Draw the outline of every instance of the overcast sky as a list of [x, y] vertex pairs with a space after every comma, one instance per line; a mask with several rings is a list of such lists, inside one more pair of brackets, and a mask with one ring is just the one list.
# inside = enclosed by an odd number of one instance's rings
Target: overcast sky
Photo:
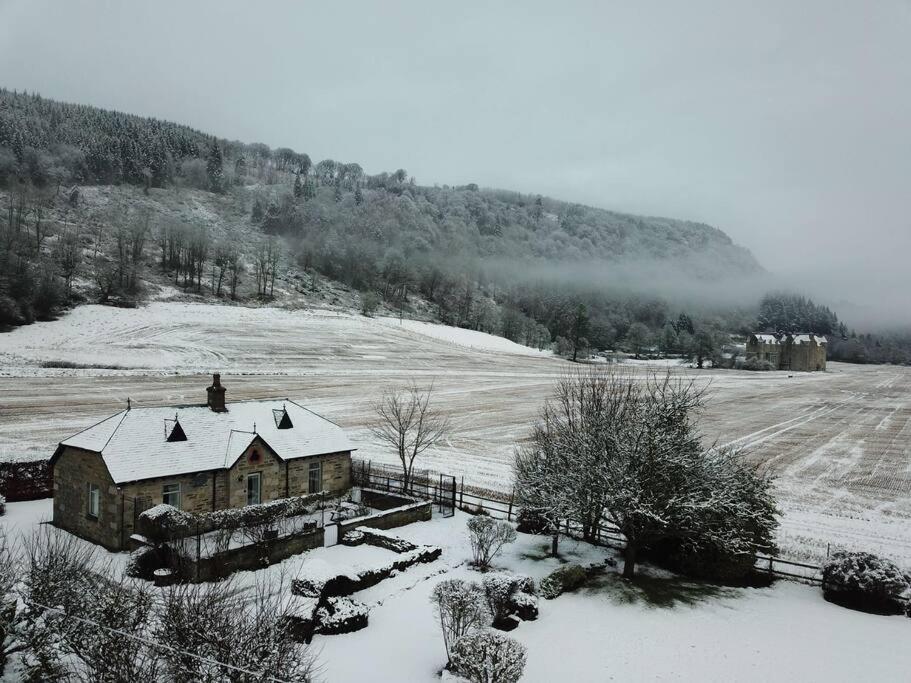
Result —
[[553, 196], [617, 210], [700, 220], [723, 229], [777, 275], [842, 308], [856, 304], [911, 321], [911, 186], [911, 2], [905, 1], [671, 2], [392, 2], [107, 2], [0, 0], [0, 85], [183, 122], [224, 137], [291, 147], [313, 157], [359, 162], [370, 173], [404, 167], [423, 184], [479, 184]]

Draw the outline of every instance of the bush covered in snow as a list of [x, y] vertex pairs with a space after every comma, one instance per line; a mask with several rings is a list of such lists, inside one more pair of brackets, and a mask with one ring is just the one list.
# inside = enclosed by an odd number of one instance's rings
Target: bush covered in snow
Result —
[[546, 599], [553, 599], [565, 592], [574, 590], [582, 585], [587, 580], [587, 574], [584, 568], [577, 564], [567, 564], [559, 567], [541, 581], [539, 586], [540, 594]]
[[431, 601], [435, 608], [441, 627], [446, 652], [451, 661], [453, 647], [458, 640], [469, 632], [486, 624], [489, 618], [484, 591], [478, 583], [458, 579], [448, 579], [440, 582], [435, 586], [431, 595]]
[[167, 504], [160, 504], [144, 511], [139, 516], [139, 532], [156, 544], [163, 543], [173, 539], [183, 537], [195, 532], [194, 515]]
[[480, 569], [486, 570], [495, 556], [499, 553], [505, 544], [514, 542], [517, 537], [516, 531], [509, 522], [495, 520], [487, 516], [477, 516], [469, 520], [467, 524], [474, 565]]
[[6, 501], [5, 497], [1, 494], [0, 495], [0, 515], [4, 515], [5, 514], [6, 506]]
[[141, 546], [131, 554], [125, 570], [127, 575], [134, 578], [142, 578], [148, 580], [152, 580], [154, 571], [166, 565], [166, 562], [159, 549], [148, 546]]
[[822, 586], [825, 599], [849, 608], [875, 613], [896, 614], [901, 613], [905, 607], [902, 598], [911, 593], [911, 584], [908, 577], [894, 563], [866, 552], [841, 552], [835, 552], [823, 568], [823, 581]]
[[537, 602], [533, 595], [534, 589], [534, 582], [530, 577], [506, 573], [497, 573], [486, 576], [482, 582], [488, 609], [493, 620], [493, 627], [502, 628], [513, 614], [523, 618], [535, 619], [537, 615]]
[[522, 507], [517, 514], [517, 531], [521, 533], [534, 534], [548, 534], [550, 529], [550, 524], [545, 515], [540, 511], [530, 507]]
[[525, 646], [496, 631], [487, 630], [468, 634], [459, 638], [453, 646], [451, 656], [451, 666], [454, 671], [473, 683], [516, 683], [522, 676], [527, 658]]
[[364, 604], [346, 597], [329, 597], [315, 611], [316, 632], [326, 635], [349, 633], [366, 628], [368, 624], [369, 608]]

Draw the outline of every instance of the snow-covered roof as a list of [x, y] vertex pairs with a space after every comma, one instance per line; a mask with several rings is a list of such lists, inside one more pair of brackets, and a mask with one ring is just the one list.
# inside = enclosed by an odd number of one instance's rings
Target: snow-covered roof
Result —
[[817, 335], [810, 333], [801, 333], [792, 335], [792, 343], [799, 344], [809, 343], [814, 341], [820, 345], [825, 345], [827, 341], [826, 337], [821, 335]]
[[780, 344], [779, 339], [775, 335], [771, 334], [756, 334], [752, 336], [754, 336], [760, 344]]
[[[100, 453], [115, 483], [230, 468], [256, 437], [261, 437], [282, 460], [355, 450], [341, 427], [292, 401], [282, 400], [229, 402], [227, 412], [215, 412], [205, 406], [134, 408], [120, 412], [61, 442], [61, 446], [69, 446]], [[175, 416], [186, 436], [186, 441], [168, 441], [167, 420], [172, 426]], [[278, 428], [286, 411], [291, 424], [288, 428]]]

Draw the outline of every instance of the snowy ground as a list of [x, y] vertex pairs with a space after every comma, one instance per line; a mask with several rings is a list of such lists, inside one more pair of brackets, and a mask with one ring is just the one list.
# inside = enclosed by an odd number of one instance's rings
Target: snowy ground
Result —
[[[853, 612], [824, 601], [818, 588], [784, 581], [764, 589], [719, 588], [690, 582], [644, 567], [636, 586], [608, 573], [588, 587], [552, 601], [540, 600], [540, 619], [523, 623], [510, 635], [528, 647], [528, 663], [522, 682], [629, 680], [767, 681], [771, 679], [801, 681], [905, 680], [911, 667], [910, 620], [902, 616], [884, 617]], [[370, 681], [435, 682], [446, 657], [429, 597], [435, 583], [448, 578], [479, 580], [483, 577], [466, 565], [470, 556], [465, 529], [466, 515], [460, 513], [449, 519], [440, 518], [395, 529], [391, 533], [416, 543], [442, 546], [444, 554], [435, 562], [415, 566], [351, 597], [370, 607], [369, 627], [348, 635], [317, 636], [312, 644], [320, 653], [323, 680], [339, 683]], [[337, 547], [314, 550], [258, 572], [235, 574], [237, 585], [252, 583], [255, 574], [288, 580], [303, 576], [378, 566], [395, 554], [371, 547]], [[560, 563], [548, 555], [549, 539], [522, 534], [495, 562], [496, 568], [527, 574], [539, 581]], [[11, 504], [0, 525], [11, 531], [26, 531], [50, 511], [49, 501]], [[561, 539], [562, 561], [585, 563], [602, 562], [612, 551], [567, 539]]]
[[[56, 322], [34, 324], [0, 336], [0, 459], [49, 457], [58, 441], [123, 407], [130, 396], [136, 405], [161, 405], [203, 401], [208, 372], [220, 370], [230, 399], [289, 397], [346, 426], [360, 447], [359, 456], [391, 461], [390, 455], [375, 444], [367, 431], [372, 405], [386, 385], [415, 379], [422, 384], [434, 382], [438, 401], [453, 418], [452, 438], [427, 459], [427, 465], [483, 486], [509, 490], [511, 477], [509, 464], [516, 442], [524, 438], [554, 380], [570, 366], [566, 362], [490, 335], [431, 325], [321, 311], [158, 302], [133, 310], [84, 305]], [[831, 364], [827, 373], [800, 374], [671, 369], [710, 384], [708, 409], [701, 424], [707, 441], [736, 442], [777, 473], [780, 502], [785, 513], [780, 539], [784, 553], [795, 558], [820, 559], [831, 544], [871, 550], [911, 564], [911, 368]], [[94, 368], [44, 368], [48, 364], [73, 363]], [[646, 373], [648, 365], [627, 362], [629, 372]]]

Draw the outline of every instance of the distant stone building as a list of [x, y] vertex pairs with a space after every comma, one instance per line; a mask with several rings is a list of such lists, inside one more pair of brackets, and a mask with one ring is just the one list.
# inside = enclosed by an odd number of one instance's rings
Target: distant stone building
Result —
[[153, 408], [128, 408], [61, 442], [51, 460], [54, 482], [54, 524], [115, 551], [126, 547], [141, 512], [162, 502], [194, 513], [256, 504], [280, 498], [324, 491], [338, 493], [350, 489], [351, 444], [341, 427], [288, 399], [225, 403], [225, 389], [216, 373], [208, 390], [208, 404]]
[[807, 333], [797, 334], [750, 334], [746, 347], [746, 358], [767, 361], [773, 369], [797, 371], [824, 371], [826, 367], [827, 338], [824, 336]]

